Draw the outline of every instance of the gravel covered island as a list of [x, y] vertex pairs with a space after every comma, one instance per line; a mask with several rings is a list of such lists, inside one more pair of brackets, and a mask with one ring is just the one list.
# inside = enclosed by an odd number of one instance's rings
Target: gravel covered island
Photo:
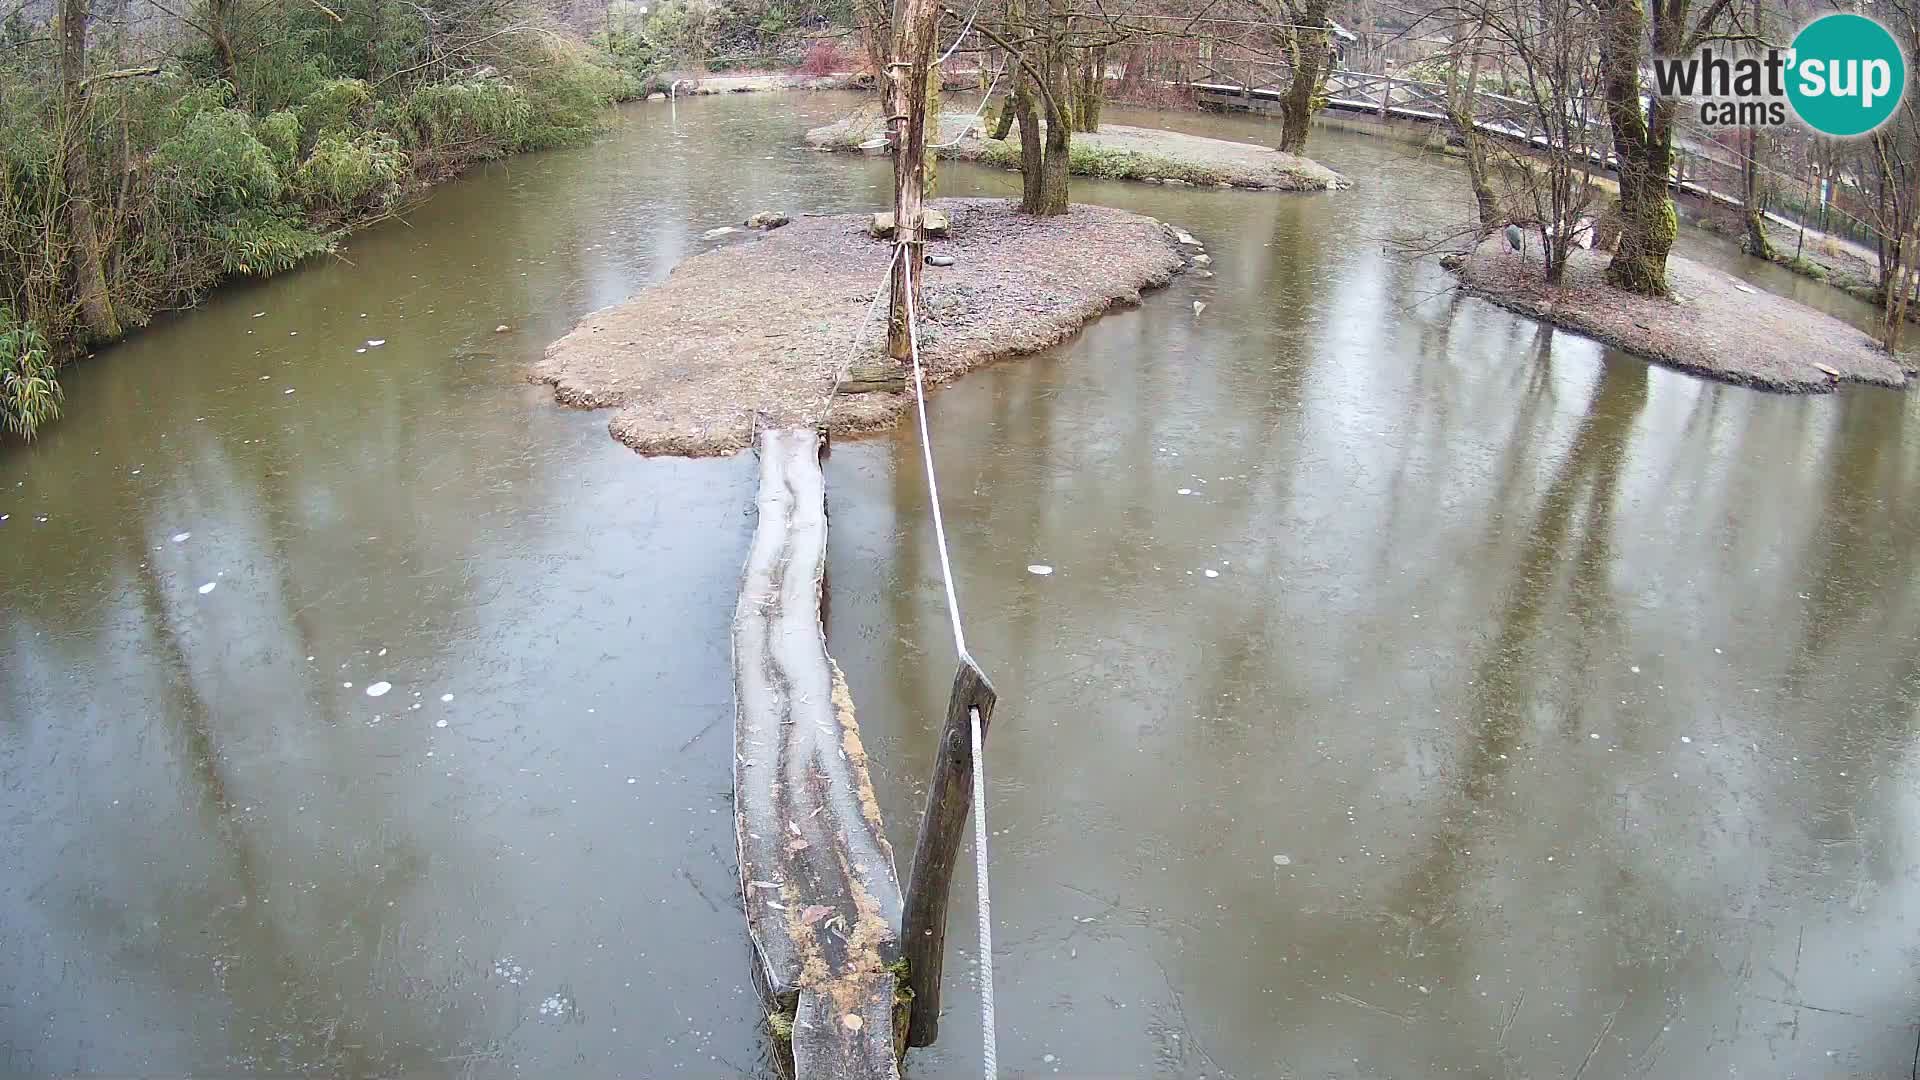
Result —
[[[557, 400], [576, 407], [617, 409], [609, 427], [614, 437], [646, 454], [705, 456], [731, 453], [749, 445], [754, 426], [809, 425], [821, 418], [832, 389], [853, 365], [854, 379], [834, 403], [826, 425], [834, 434], [869, 431], [892, 425], [913, 402], [884, 358], [885, 308], [867, 316], [884, 279], [893, 245], [870, 234], [868, 214], [811, 217], [687, 259], [662, 283], [590, 316], [548, 348], [531, 377], [554, 387]], [[948, 237], [928, 242], [928, 255], [951, 257], [952, 266], [924, 266], [921, 354], [931, 384], [944, 383], [988, 361], [1053, 346], [1115, 304], [1138, 303], [1142, 290], [1167, 284], [1199, 249], [1190, 237], [1150, 217], [1102, 207], [1075, 205], [1065, 217], [1024, 216], [1002, 199], [937, 200], [952, 222]]]
[[[1349, 179], [1313, 160], [1262, 145], [1199, 136], [1164, 129], [1105, 124], [1096, 132], [1075, 132], [1068, 155], [1070, 174], [1097, 178], [1161, 184], [1285, 191], [1323, 191], [1350, 188]], [[944, 114], [939, 121], [938, 156], [1018, 171], [1020, 160], [1020, 139], [1016, 129], [1000, 140], [988, 138], [982, 120], [965, 114]], [[820, 151], [856, 151], [868, 147], [885, 133], [877, 110], [863, 110], [836, 122], [807, 131], [806, 142]]]
[[1457, 273], [1464, 288], [1499, 305], [1591, 337], [1654, 362], [1713, 379], [1779, 392], [1817, 393], [1833, 390], [1841, 380], [1902, 389], [1910, 374], [1864, 332], [1836, 318], [1779, 295], [1752, 288], [1728, 274], [1674, 254], [1668, 260], [1669, 299], [1638, 296], [1605, 283], [1606, 251], [1572, 251], [1560, 288], [1546, 286], [1535, 243], [1524, 254], [1513, 250], [1497, 235], [1482, 243], [1469, 257], [1443, 260]]

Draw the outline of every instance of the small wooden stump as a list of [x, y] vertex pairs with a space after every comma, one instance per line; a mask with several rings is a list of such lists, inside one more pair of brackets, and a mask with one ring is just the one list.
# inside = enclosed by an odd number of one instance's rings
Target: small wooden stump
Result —
[[811, 429], [773, 429], [760, 434], [761, 481], [757, 501], [759, 515], [733, 625], [736, 705], [734, 786], [741, 892], [761, 985], [770, 1013], [790, 1023], [792, 1068], [800, 1079], [897, 1080], [899, 1052], [895, 1032], [901, 894], [846, 683], [826, 650], [820, 612], [827, 525], [819, 434]]
[[855, 394], [877, 392], [904, 392], [908, 383], [905, 369], [889, 361], [877, 361], [851, 364], [847, 376], [836, 383], [836, 391], [845, 394]]

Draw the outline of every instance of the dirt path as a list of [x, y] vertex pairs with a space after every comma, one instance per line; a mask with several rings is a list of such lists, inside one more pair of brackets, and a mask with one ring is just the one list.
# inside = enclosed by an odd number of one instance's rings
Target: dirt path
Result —
[[1579, 332], [1652, 361], [1727, 382], [1786, 392], [1826, 392], [1843, 380], [1903, 389], [1907, 384], [1908, 372], [1859, 329], [1790, 299], [1755, 289], [1727, 274], [1676, 255], [1669, 258], [1668, 277], [1673, 300], [1641, 297], [1612, 288], [1604, 281], [1605, 252], [1575, 251], [1561, 288], [1549, 290], [1543, 282], [1538, 252], [1515, 253], [1497, 236], [1487, 241], [1457, 271], [1465, 288], [1503, 306]]
[[[799, 218], [791, 225], [687, 259], [663, 283], [591, 316], [549, 348], [531, 374], [567, 405], [618, 409], [609, 426], [615, 437], [644, 453], [699, 456], [731, 453], [748, 445], [756, 427], [810, 424], [821, 416], [838, 376], [856, 355], [865, 364], [880, 357], [885, 333], [883, 310], [854, 338], [883, 282], [892, 246], [867, 234], [865, 214]], [[944, 383], [982, 363], [1055, 345], [1114, 304], [1138, 302], [1142, 289], [1164, 285], [1187, 264], [1172, 230], [1152, 218], [1107, 208], [1077, 205], [1063, 218], [1036, 218], [1018, 214], [1007, 201], [940, 200], [952, 220], [951, 237], [930, 243], [929, 253], [953, 257], [953, 267], [925, 267], [922, 355], [932, 383]], [[911, 394], [884, 391], [839, 395], [829, 416], [829, 431], [848, 434], [890, 426], [911, 405]]]

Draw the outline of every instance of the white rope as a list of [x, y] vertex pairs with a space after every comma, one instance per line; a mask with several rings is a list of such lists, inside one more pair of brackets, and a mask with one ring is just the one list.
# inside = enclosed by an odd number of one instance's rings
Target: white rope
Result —
[[980, 714], [977, 708], [970, 707], [974, 783], [973, 796], [977, 898], [984, 1075], [987, 1080], [997, 1080], [997, 1064], [988, 863], [983, 742]]
[[939, 59], [933, 66], [937, 69], [947, 60], [965, 39], [983, 5], [984, 0], [976, 0], [975, 5], [960, 34], [949, 48], [943, 52]]
[[885, 271], [881, 285], [862, 318], [853, 331], [846, 360], [835, 369], [834, 380], [828, 391], [816, 428], [824, 427], [839, 397], [838, 387], [844, 376], [850, 369], [853, 360], [858, 353], [861, 336], [879, 306], [882, 299], [887, 296], [893, 267], [901, 256], [901, 249], [896, 246]]
[[972, 117], [962, 127], [959, 134], [952, 141], [930, 145], [928, 149], [941, 149], [955, 146], [965, 139], [975, 123], [980, 119], [1003, 72], [996, 72], [987, 89], [983, 95]]
[[[972, 804], [974, 825], [979, 953], [979, 982], [982, 1006], [983, 1070], [986, 1080], [997, 1080], [996, 1016], [993, 986], [993, 964], [989, 884], [982, 721], [977, 707], [969, 706], [973, 771]], [[963, 662], [969, 662], [949, 557], [926, 416], [923, 370], [918, 352], [917, 315], [912, 287], [906, 288], [906, 318], [910, 359], [913, 367], [917, 412], [941, 567], [957, 654]], [[896, 254], [906, 251], [906, 242], [896, 242]], [[908, 283], [910, 287], [913, 267], [908, 266]]]
[[[909, 287], [905, 290], [909, 352], [912, 360], [919, 427], [922, 439], [923, 456], [929, 487], [930, 499], [946, 596], [957, 654], [963, 658], [967, 656], [963, 629], [950, 564], [926, 415], [923, 372], [917, 346], [917, 317], [911, 283], [913, 267], [907, 266]], [[903, 252], [907, 245], [903, 241], [896, 244], [896, 253]]]

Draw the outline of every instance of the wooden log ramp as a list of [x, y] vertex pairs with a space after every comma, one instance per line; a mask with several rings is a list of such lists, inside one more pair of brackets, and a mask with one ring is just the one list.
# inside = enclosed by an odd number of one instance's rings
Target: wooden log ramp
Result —
[[826, 649], [820, 611], [827, 529], [820, 435], [812, 429], [774, 429], [759, 437], [758, 517], [733, 626], [736, 704], [734, 781], [742, 896], [759, 985], [784, 1066], [800, 1080], [898, 1078], [909, 1014], [899, 936], [903, 900], [846, 683]]

